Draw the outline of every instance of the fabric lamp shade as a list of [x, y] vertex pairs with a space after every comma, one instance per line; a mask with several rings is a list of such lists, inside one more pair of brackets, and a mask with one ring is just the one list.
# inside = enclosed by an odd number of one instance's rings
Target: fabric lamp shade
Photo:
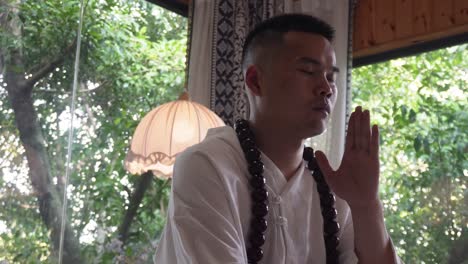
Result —
[[124, 163], [126, 170], [133, 174], [142, 174], [151, 170], [156, 177], [165, 178], [170, 178], [172, 175], [172, 170], [176, 156], [187, 148], [202, 141], [205, 137], [208, 129], [221, 126], [224, 126], [224, 122], [213, 112], [204, 106], [189, 100], [187, 94], [183, 93], [178, 100], [164, 104], [152, 110], [141, 120], [134, 133], [129, 150]]

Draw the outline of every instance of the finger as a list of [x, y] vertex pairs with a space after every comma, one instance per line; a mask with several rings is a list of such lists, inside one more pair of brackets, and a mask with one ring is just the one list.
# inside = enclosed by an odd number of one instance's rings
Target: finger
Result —
[[357, 106], [355, 111], [355, 115], [354, 134], [354, 140], [355, 144], [354, 147], [360, 149], [361, 147], [361, 143], [359, 138], [360, 132], [361, 118], [362, 112], [362, 108], [361, 106]]
[[349, 151], [353, 148], [355, 147], [354, 135], [355, 117], [355, 112], [353, 112], [350, 117], [349, 119], [346, 137], [345, 147], [345, 151]]
[[378, 159], [379, 153], [379, 129], [377, 125], [373, 125], [372, 128], [372, 133], [370, 145], [370, 154]]
[[360, 132], [359, 136], [360, 144], [364, 151], [369, 152], [369, 147], [371, 134], [370, 121], [370, 114], [368, 110], [366, 110], [362, 113], [361, 117]]
[[326, 156], [323, 152], [319, 151], [318, 150], [315, 154], [318, 166], [319, 166], [322, 172], [324, 178], [326, 182], [333, 191], [338, 184], [338, 177], [335, 177], [335, 172], [330, 165], [328, 160]]
[[317, 162], [317, 163], [323, 174], [327, 183], [331, 185], [330, 181], [334, 181], [335, 177], [331, 176], [334, 174], [334, 171], [329, 162], [325, 154], [321, 151], [316, 151], [315, 154]]

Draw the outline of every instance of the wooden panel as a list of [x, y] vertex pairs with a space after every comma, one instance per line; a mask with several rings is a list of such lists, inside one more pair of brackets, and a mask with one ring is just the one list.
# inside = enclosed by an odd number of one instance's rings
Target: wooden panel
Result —
[[411, 0], [395, 0], [395, 17], [396, 15], [395, 24], [395, 38], [400, 39], [406, 37], [411, 36], [413, 32], [413, 4]]
[[381, 44], [359, 50], [354, 50], [353, 55], [356, 58], [358, 58], [381, 53], [393, 50], [400, 48], [407, 47], [417, 43], [425, 42], [438, 39], [441, 39], [461, 34], [468, 32], [468, 23], [462, 25], [458, 25], [445, 30], [432, 33], [417, 35], [407, 38], [399, 40], [391, 41]]
[[419, 35], [420, 34], [427, 32], [429, 32], [431, 27], [431, 0], [414, 0], [413, 3], [413, 34]]
[[468, 0], [454, 0], [454, 14], [455, 24], [459, 25], [462, 24], [468, 23]]
[[[455, 36], [468, 32], [468, 0], [361, 0], [356, 12], [354, 32], [359, 45], [354, 45], [354, 50], [353, 54], [355, 58], [378, 54], [380, 53], [411, 46], [418, 43]], [[370, 33], [369, 30], [369, 19], [372, 24]], [[392, 29], [394, 29], [392, 38]]]
[[375, 39], [373, 33], [373, 26], [374, 20], [373, 22], [374, 13], [373, 0], [360, 0], [358, 4], [356, 11], [355, 18], [354, 30], [355, 42], [354, 46], [358, 49], [365, 48], [371, 46], [375, 44]]
[[433, 25], [432, 29], [434, 30], [438, 30], [447, 28], [453, 25], [454, 25], [455, 22], [453, 14], [453, 4], [452, 0], [443, 0], [445, 1], [437, 0], [432, 0], [432, 6], [433, 14], [432, 12], [433, 20]]
[[374, 21], [374, 25], [375, 39], [377, 44], [380, 43], [386, 42], [395, 38], [395, 16], [394, 12], [395, 8], [394, 1], [388, 1], [374, 0], [375, 12]]
[[353, 35], [353, 48], [356, 49], [360, 49], [365, 48], [369, 46], [367, 42], [368, 37], [366, 35], [370, 32], [370, 28], [371, 24], [367, 22], [367, 16], [364, 8], [362, 8], [363, 4], [366, 0], [362, 0], [357, 4], [354, 16], [354, 23], [353, 28], [354, 26]]
[[[449, 37], [461, 34], [468, 32], [468, 0], [358, 0], [354, 19], [353, 42], [354, 57], [361, 57], [376, 54], [394, 49], [410, 46], [416, 43]], [[187, 16], [188, 12], [188, 8], [187, 4], [193, 0], [146, 0], [167, 8], [182, 15]]]

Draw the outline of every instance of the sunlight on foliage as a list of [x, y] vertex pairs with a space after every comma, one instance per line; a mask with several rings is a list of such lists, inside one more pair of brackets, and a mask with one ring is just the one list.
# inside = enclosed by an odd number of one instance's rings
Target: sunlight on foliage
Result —
[[[467, 110], [468, 58], [467, 44], [353, 69], [353, 96], [354, 106], [361, 105], [371, 111], [371, 119], [379, 126], [381, 133], [381, 192], [386, 212], [386, 223], [400, 255], [406, 263], [448, 263], [449, 258], [454, 263], [462, 263], [457, 252], [468, 249], [468, 201], [467, 192], [468, 178], [465, 172], [468, 167], [467, 155], [468, 151], [468, 114]], [[468, 261], [465, 254], [463, 261]]]
[[[130, 143], [130, 138], [140, 119], [153, 108], [163, 103], [176, 99], [184, 88], [187, 33], [187, 19], [146, 1], [91, 0], [86, 2], [85, 17], [83, 28], [80, 73], [76, 110], [74, 114], [73, 171], [68, 189], [69, 203], [69, 221], [81, 245], [80, 254], [87, 263], [115, 263], [120, 260], [129, 263], [147, 261], [164, 224], [166, 206], [169, 193], [167, 183], [155, 179], [145, 194], [137, 216], [133, 222], [126, 247], [122, 249], [117, 238], [117, 230], [122, 220], [138, 177], [127, 173], [123, 167], [123, 160]], [[20, 11], [20, 16], [8, 18], [21, 25], [21, 39], [3, 28], [0, 32], [0, 59], [4, 59], [7, 66], [16, 50], [22, 50], [24, 79], [29, 80], [38, 68], [57, 56], [64, 56], [63, 62], [35, 84], [33, 95], [33, 103], [42, 131], [50, 165], [53, 184], [60, 190], [64, 175], [70, 114], [70, 104], [73, 73], [74, 51], [63, 55], [62, 51], [75, 40], [78, 23], [79, 0], [52, 1], [11, 1], [11, 6], [0, 5], [0, 13], [10, 12], [15, 2]], [[20, 140], [6, 89], [7, 85], [4, 76], [0, 75], [0, 186], [0, 262], [21, 263], [56, 263], [57, 253], [53, 249], [49, 231], [44, 224], [39, 213], [38, 201], [30, 181], [25, 151]]]

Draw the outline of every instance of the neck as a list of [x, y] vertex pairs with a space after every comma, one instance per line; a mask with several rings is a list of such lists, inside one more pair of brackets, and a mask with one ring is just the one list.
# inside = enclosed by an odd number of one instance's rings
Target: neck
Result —
[[287, 131], [271, 124], [273, 123], [262, 122], [258, 120], [250, 120], [251, 127], [255, 135], [257, 147], [270, 158], [285, 176], [286, 180], [290, 179], [301, 165], [302, 161], [304, 139], [296, 139]]

